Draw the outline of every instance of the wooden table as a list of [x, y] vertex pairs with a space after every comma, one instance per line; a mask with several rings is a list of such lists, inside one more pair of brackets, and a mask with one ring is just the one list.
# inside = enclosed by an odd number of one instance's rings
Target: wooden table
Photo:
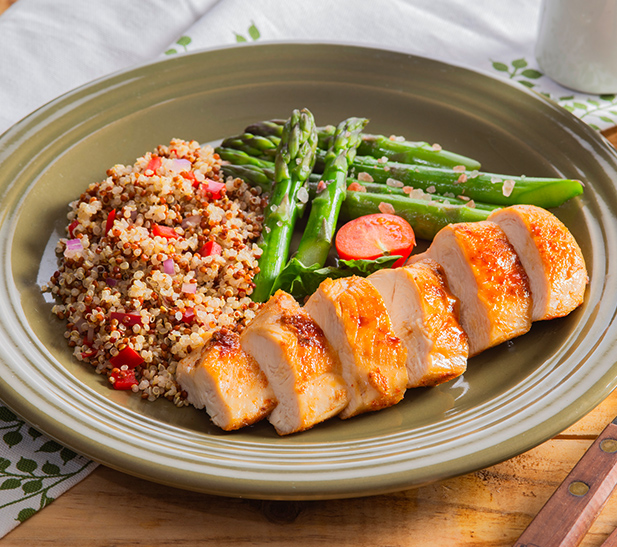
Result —
[[[135, 478], [102, 466], [44, 510], [19, 526], [2, 540], [2, 546], [35, 546], [56, 545], [70, 546], [187, 545], [264, 545], [275, 546], [350, 545], [356, 547], [448, 546], [511, 546], [599, 433], [617, 414], [617, 391], [593, 411], [569, 429], [534, 449], [490, 468], [416, 489], [388, 495], [346, 500], [310, 502], [265, 502], [224, 498], [178, 490]], [[617, 493], [610, 500], [582, 544], [586, 547], [598, 547], [617, 525]], [[0, 0], [0, 13], [6, 10], [16, 0]], [[617, 129], [604, 133], [617, 146]]]

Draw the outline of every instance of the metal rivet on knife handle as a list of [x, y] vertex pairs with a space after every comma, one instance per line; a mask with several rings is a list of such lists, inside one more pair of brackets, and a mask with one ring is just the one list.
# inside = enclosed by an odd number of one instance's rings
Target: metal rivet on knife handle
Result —
[[617, 440], [610, 438], [612, 439], [605, 439], [600, 443], [600, 447], [604, 452], [611, 453], [617, 452]]
[[568, 486], [568, 490], [572, 495], [580, 497], [586, 495], [589, 491], [589, 486], [585, 483], [581, 481], [574, 481]]

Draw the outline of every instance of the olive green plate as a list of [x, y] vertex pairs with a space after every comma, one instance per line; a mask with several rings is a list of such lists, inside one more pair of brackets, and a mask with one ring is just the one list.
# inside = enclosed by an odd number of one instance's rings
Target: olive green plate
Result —
[[[182, 488], [225, 495], [278, 499], [313, 499], [357, 496], [400, 490], [485, 467], [521, 453], [560, 432], [601, 402], [617, 383], [615, 315], [617, 300], [615, 285], [617, 156], [601, 137], [570, 114], [531, 91], [474, 72], [410, 55], [363, 48], [312, 44], [265, 44], [202, 52], [177, 57], [99, 80], [53, 101], [14, 126], [0, 140], [0, 398], [40, 430], [78, 452], [127, 473]], [[205, 412], [177, 408], [165, 400], [147, 404], [135, 396], [111, 390], [96, 374], [73, 359], [63, 337], [63, 325], [51, 315], [51, 304], [39, 291], [55, 268], [54, 244], [64, 233], [67, 204], [115, 163], [126, 163], [174, 137], [209, 142], [240, 132], [248, 123], [273, 117], [286, 117], [294, 107], [311, 108], [319, 124], [334, 123], [354, 114], [371, 118], [370, 131], [439, 143], [445, 148], [478, 158], [488, 171], [543, 176], [561, 175], [586, 181], [585, 194], [555, 211], [580, 242], [592, 277], [583, 306], [564, 319], [534, 324], [529, 334], [471, 359], [466, 375], [439, 388], [411, 390], [396, 407], [344, 421], [335, 418], [307, 432], [280, 439], [267, 423], [228, 434], [211, 425]]]

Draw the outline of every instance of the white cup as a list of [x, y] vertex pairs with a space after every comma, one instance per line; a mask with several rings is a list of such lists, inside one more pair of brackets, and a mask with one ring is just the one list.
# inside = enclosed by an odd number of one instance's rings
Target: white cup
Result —
[[571, 89], [588, 93], [600, 94], [617, 92], [617, 0], [542, 0], [539, 29], [536, 46], [536, 57], [542, 71], [548, 76], [560, 84]]

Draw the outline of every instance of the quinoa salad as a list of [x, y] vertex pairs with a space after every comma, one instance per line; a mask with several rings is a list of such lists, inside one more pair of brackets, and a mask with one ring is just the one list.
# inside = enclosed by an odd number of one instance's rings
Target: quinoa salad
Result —
[[43, 290], [52, 293], [57, 301], [51, 311], [66, 324], [65, 337], [76, 358], [91, 366], [117, 389], [130, 390], [151, 402], [163, 396], [180, 406], [189, 405], [175, 378], [176, 364], [193, 349], [204, 344], [216, 330], [223, 328], [242, 331], [261, 306], [250, 298], [261, 252], [258, 245], [266, 202], [258, 190], [237, 179], [222, 177], [220, 159], [211, 146], [200, 146], [197, 142], [173, 139], [168, 146], [163, 145], [137, 159], [133, 165], [116, 165], [109, 169], [105, 180], [91, 184], [79, 198], [69, 205], [67, 236], [58, 242], [59, 267]]

